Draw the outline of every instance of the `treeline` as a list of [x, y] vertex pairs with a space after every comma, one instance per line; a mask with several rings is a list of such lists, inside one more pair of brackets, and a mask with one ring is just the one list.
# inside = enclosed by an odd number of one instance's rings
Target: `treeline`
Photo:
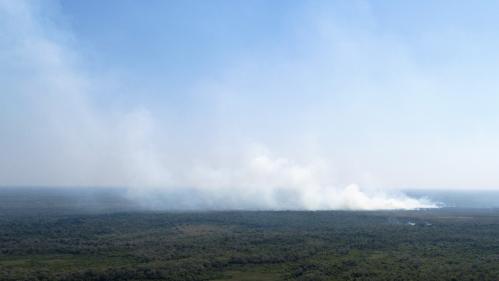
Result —
[[237, 272], [248, 278], [257, 273], [268, 272], [277, 280], [499, 280], [499, 212], [491, 210], [479, 211], [443, 209], [443, 210], [401, 212], [219, 212], [165, 213], [121, 213], [92, 215], [60, 214], [0, 217], [0, 280], [227, 280], [228, 272]]

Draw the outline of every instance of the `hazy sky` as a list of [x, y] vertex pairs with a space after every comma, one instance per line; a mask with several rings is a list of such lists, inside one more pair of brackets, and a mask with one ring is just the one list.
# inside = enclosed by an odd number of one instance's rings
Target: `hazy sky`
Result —
[[495, 1], [81, 1], [17, 1], [0, 0], [0, 185], [122, 186], [174, 188], [185, 186], [209, 192], [210, 188], [253, 189], [257, 186], [271, 186], [270, 190], [292, 186], [298, 189], [339, 189], [354, 184], [362, 189], [442, 188], [451, 189], [492, 189], [499, 188], [499, 40], [499, 3]]

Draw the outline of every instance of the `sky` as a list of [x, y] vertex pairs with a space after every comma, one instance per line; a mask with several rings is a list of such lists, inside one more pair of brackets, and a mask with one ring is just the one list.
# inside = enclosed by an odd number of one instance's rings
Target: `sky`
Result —
[[190, 207], [199, 205], [235, 207], [328, 209], [333, 208], [368, 209], [431, 206], [431, 202], [406, 196], [401, 191], [410, 189], [479, 190], [499, 190], [499, 110], [499, 70], [498, 3], [493, 1], [238, 1], [26, 1], [0, 0], [0, 186], [128, 187], [132, 197], [154, 205], [162, 205], [165, 198], [178, 198]]

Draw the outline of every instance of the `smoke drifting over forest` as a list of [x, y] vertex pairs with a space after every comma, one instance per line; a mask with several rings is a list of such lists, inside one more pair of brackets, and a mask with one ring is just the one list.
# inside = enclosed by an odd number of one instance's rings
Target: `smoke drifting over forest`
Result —
[[[128, 188], [127, 196], [141, 205], [155, 209], [301, 209], [312, 210], [335, 209], [408, 209], [437, 207], [436, 203], [423, 199], [409, 197], [399, 192], [380, 189], [384, 183], [356, 164], [363, 160], [343, 161], [345, 154], [331, 152], [331, 146], [339, 146], [337, 151], [342, 151], [340, 143], [331, 144], [320, 135], [321, 128], [345, 115], [314, 114], [315, 108], [309, 104], [300, 108], [299, 94], [314, 91], [319, 93], [317, 104], [321, 104], [320, 95], [331, 90], [328, 85], [317, 86], [317, 80], [325, 78], [320, 73], [329, 66], [320, 63], [321, 57], [313, 56], [307, 61], [280, 61], [280, 66], [263, 72], [248, 61], [227, 69], [214, 78], [200, 78], [198, 83], [189, 89], [185, 102], [170, 104], [168, 100], [144, 100], [139, 103], [129, 103], [108, 97], [112, 92], [117, 98], [122, 93], [139, 96], [150, 89], [150, 85], [130, 82], [125, 75], [112, 69], [94, 70], [85, 60], [84, 49], [69, 28], [62, 28], [57, 20], [57, 6], [53, 15], [35, 2], [2, 1], [0, 5], [0, 105], [0, 138], [0, 186], [119, 186]], [[336, 62], [337, 50], [323, 55]], [[269, 108], [269, 104], [277, 105], [282, 102], [292, 113], [278, 107]], [[176, 91], [163, 85], [162, 92]], [[295, 103], [287, 104], [285, 99], [296, 99]], [[266, 100], [265, 93], [275, 93]], [[316, 110], [327, 112], [327, 107]]]

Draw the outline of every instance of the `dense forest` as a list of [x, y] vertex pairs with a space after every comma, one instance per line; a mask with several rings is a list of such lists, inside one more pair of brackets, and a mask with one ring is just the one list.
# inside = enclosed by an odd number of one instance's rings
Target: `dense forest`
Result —
[[464, 210], [448, 208], [433, 210], [359, 212], [337, 211], [299, 212], [293, 211], [156, 212], [135, 211], [90, 213], [86, 212], [50, 212], [45, 209], [32, 208], [29, 212], [10, 212], [0, 208], [0, 280], [303, 280], [499, 280], [499, 210]]

